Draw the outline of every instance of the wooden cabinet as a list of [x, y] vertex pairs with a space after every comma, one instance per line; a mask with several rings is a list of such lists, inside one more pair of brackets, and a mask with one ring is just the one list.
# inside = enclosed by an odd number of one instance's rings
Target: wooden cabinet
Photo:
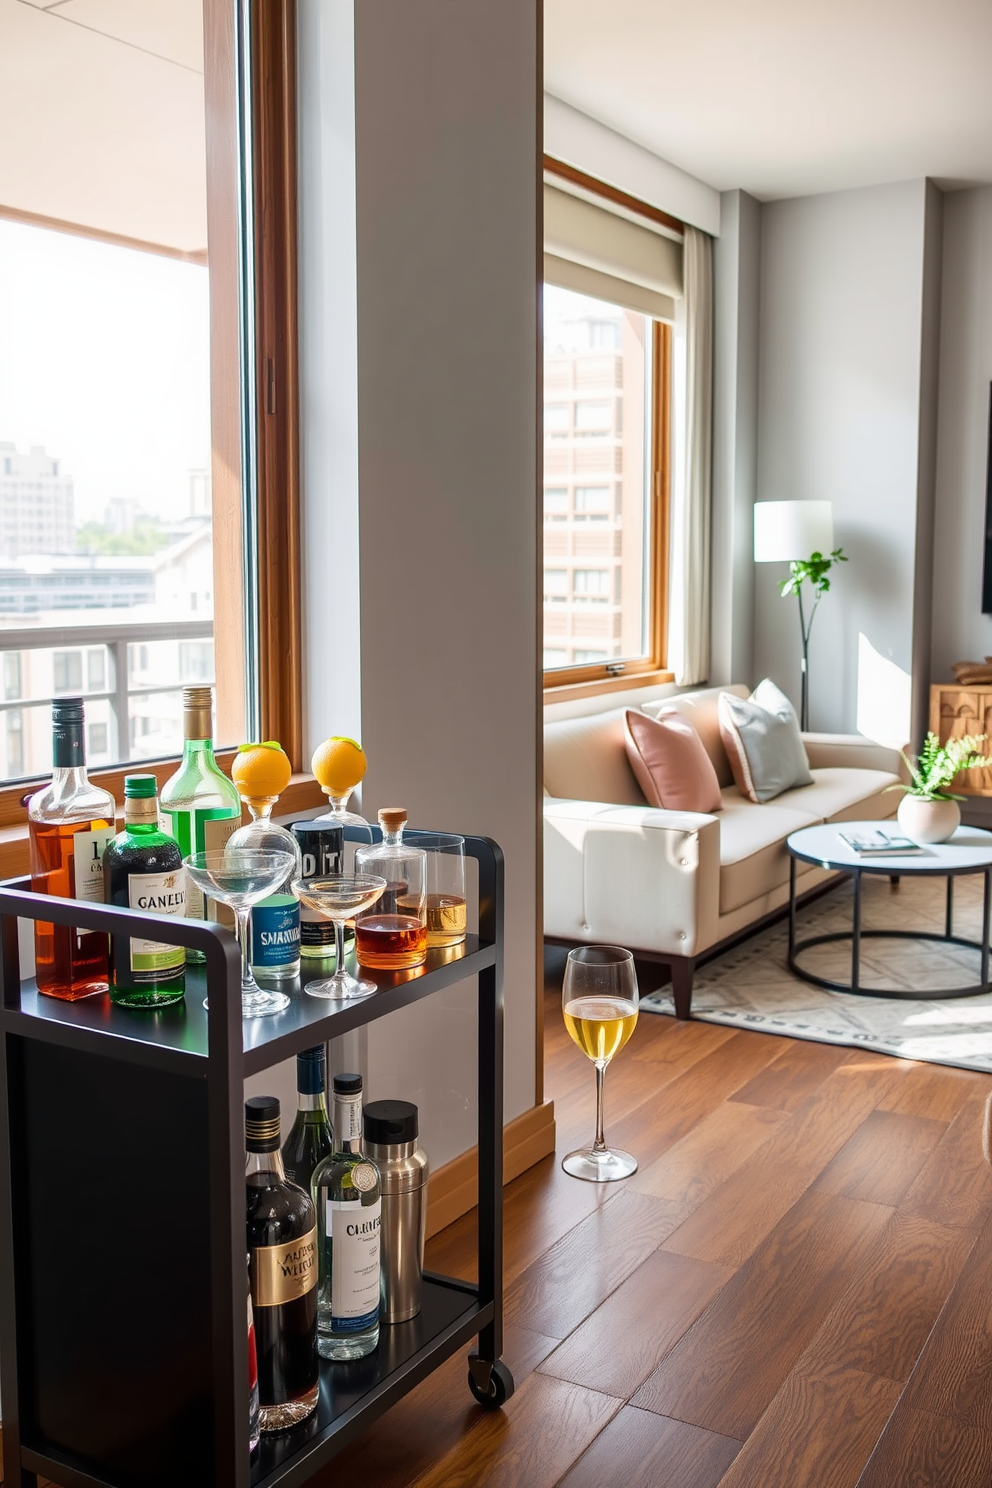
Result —
[[[943, 742], [949, 738], [971, 734], [987, 735], [992, 741], [992, 685], [976, 685], [964, 686], [952, 683], [931, 685], [930, 694], [930, 729]], [[992, 797], [992, 767], [962, 772], [955, 780], [953, 789], [963, 794]]]

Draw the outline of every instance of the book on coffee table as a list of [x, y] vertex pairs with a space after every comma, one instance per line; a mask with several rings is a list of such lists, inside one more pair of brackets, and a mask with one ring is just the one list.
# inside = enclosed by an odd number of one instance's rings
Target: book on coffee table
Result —
[[864, 831], [839, 832], [841, 839], [861, 856], [908, 855], [924, 855], [928, 850], [902, 834], [888, 831], [880, 828]]

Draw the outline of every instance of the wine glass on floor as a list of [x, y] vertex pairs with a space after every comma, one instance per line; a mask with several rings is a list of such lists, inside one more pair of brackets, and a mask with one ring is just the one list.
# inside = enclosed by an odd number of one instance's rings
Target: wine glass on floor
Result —
[[252, 906], [273, 893], [296, 869], [296, 858], [292, 852], [267, 849], [259, 850], [226, 847], [222, 849], [194, 853], [184, 860], [189, 876], [203, 893], [229, 906], [235, 913], [242, 956], [242, 1013], [244, 1017], [273, 1015], [286, 1008], [291, 1000], [285, 993], [268, 991], [258, 985], [251, 971], [249, 922]]
[[614, 946], [581, 946], [569, 952], [563, 981], [562, 1000], [565, 1026], [571, 1038], [596, 1066], [596, 1135], [591, 1147], [570, 1152], [562, 1161], [563, 1170], [573, 1176], [595, 1182], [613, 1181], [630, 1175], [637, 1170], [637, 1160], [629, 1153], [607, 1147], [604, 1135], [604, 1082], [606, 1066], [630, 1039], [638, 1017], [638, 991], [633, 956], [628, 950]]
[[346, 1000], [376, 992], [376, 983], [354, 977], [345, 969], [344, 931], [346, 923], [365, 912], [378, 902], [387, 886], [387, 880], [378, 874], [353, 874], [296, 880], [291, 887], [303, 905], [333, 921], [336, 941], [335, 971], [332, 976], [307, 983], [304, 989], [311, 996], [329, 999]]

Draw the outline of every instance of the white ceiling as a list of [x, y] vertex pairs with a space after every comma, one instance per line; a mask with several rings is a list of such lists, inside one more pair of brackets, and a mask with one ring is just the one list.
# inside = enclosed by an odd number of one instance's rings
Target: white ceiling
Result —
[[992, 0], [806, 0], [545, 0], [545, 84], [548, 91], [719, 190], [742, 187], [763, 200], [930, 176], [946, 187], [992, 182]]
[[206, 246], [206, 190], [201, 0], [0, 0], [0, 205], [188, 252], [202, 252]]

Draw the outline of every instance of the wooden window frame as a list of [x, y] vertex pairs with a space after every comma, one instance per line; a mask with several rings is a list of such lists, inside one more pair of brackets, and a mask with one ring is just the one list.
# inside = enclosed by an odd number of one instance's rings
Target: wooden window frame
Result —
[[[649, 538], [651, 558], [651, 589], [648, 620], [649, 654], [638, 658], [617, 658], [597, 663], [543, 670], [543, 689], [546, 698], [587, 696], [624, 689], [635, 683], [670, 682], [675, 675], [666, 669], [668, 634], [671, 475], [672, 332], [670, 325], [652, 320], [652, 372], [649, 495]], [[551, 156], [543, 154], [544, 174], [556, 177], [642, 217], [682, 237], [685, 224], [664, 211]]]
[[[217, 737], [228, 740], [243, 734], [250, 711], [258, 716], [260, 737], [280, 739], [295, 771], [280, 804], [289, 814], [323, 804], [323, 793], [304, 770], [301, 677], [299, 398], [297, 315], [296, 90], [296, 0], [243, 0], [251, 108], [244, 111], [239, 86], [240, 47], [238, 9], [227, 0], [203, 0], [208, 243], [209, 249], [215, 674], [226, 679], [217, 699]], [[26, 797], [45, 780], [0, 786], [0, 878], [28, 870]], [[89, 228], [0, 207], [5, 217], [145, 251], [202, 262], [204, 258]], [[241, 231], [244, 160], [249, 165], [253, 345], [245, 349], [240, 284], [245, 268]], [[246, 524], [250, 517], [244, 495], [246, 475], [253, 485], [256, 612], [251, 637], [245, 618]], [[91, 778], [122, 800], [124, 775], [135, 765], [93, 771]], [[245, 471], [245, 397], [254, 394], [254, 447], [248, 451], [252, 469]], [[177, 757], [139, 764], [162, 783], [175, 769]], [[250, 696], [246, 653], [253, 651], [255, 696]], [[234, 750], [220, 750], [217, 761], [229, 772]], [[250, 141], [242, 135], [245, 112], [250, 113]], [[231, 398], [231, 386], [242, 388], [242, 397]]]

